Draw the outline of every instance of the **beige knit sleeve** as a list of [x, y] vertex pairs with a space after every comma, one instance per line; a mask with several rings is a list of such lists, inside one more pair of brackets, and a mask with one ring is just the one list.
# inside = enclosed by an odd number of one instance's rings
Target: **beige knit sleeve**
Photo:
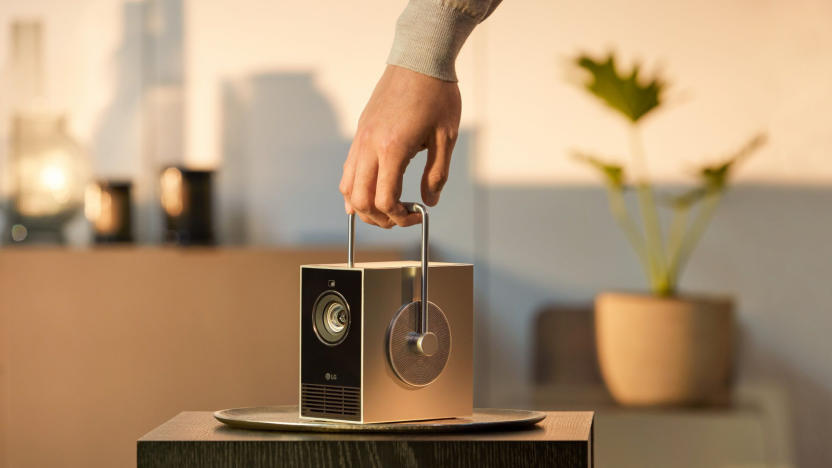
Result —
[[491, 14], [501, 0], [410, 0], [397, 22], [394, 43], [386, 63], [403, 67], [447, 81], [456, 82], [455, 62], [460, 49], [475, 26]]

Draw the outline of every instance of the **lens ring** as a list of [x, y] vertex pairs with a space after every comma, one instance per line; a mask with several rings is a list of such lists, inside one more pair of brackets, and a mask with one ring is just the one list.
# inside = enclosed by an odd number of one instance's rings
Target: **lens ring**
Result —
[[326, 305], [325, 310], [324, 325], [328, 332], [334, 335], [337, 335], [344, 331], [346, 327], [347, 320], [345, 316], [345, 308], [338, 302], [331, 302]]
[[327, 346], [335, 346], [344, 341], [348, 333], [350, 326], [350, 314], [349, 307], [344, 297], [336, 291], [329, 290], [322, 293], [316, 300], [313, 306], [312, 315], [313, 330], [320, 341]]

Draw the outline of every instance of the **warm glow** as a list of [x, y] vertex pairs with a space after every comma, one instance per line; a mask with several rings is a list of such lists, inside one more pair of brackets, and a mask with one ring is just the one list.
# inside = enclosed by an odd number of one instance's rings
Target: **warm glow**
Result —
[[41, 184], [48, 190], [54, 193], [64, 192], [66, 190], [67, 182], [66, 175], [61, 168], [54, 164], [46, 167], [42, 170], [40, 180], [41, 178]]
[[53, 151], [38, 157], [26, 158], [20, 162], [20, 191], [17, 202], [17, 208], [23, 214], [29, 216], [46, 216], [53, 215], [63, 210], [70, 201], [74, 192], [74, 178], [75, 172], [71, 155], [61, 151]]
[[181, 171], [175, 168], [168, 168], [162, 173], [161, 180], [161, 203], [166, 213], [170, 216], [177, 216], [181, 214], [183, 210], [183, 194], [182, 175]]
[[85, 195], [85, 205], [84, 210], [86, 218], [94, 225], [95, 231], [99, 234], [113, 234], [117, 229], [121, 222], [122, 213], [117, 208], [114, 202], [112, 193], [106, 190], [102, 190], [99, 185], [95, 183], [91, 183], [87, 187]]
[[94, 223], [101, 216], [101, 194], [102, 192], [98, 184], [92, 183], [87, 186], [85, 193], [85, 203], [84, 210], [85, 216], [89, 221]]
[[101, 191], [100, 202], [100, 207], [101, 209], [99, 217], [95, 220], [95, 228], [98, 233], [103, 234], [111, 234], [115, 232], [120, 223], [120, 213], [114, 208], [112, 193], [105, 191]]

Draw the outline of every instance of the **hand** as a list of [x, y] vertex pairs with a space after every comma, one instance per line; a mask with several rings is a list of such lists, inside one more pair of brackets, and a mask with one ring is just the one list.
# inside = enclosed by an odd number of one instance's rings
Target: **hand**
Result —
[[377, 85], [359, 120], [357, 131], [345, 162], [339, 188], [344, 197], [346, 213], [356, 213], [364, 222], [386, 228], [414, 225], [420, 221], [420, 215], [409, 213], [400, 202], [403, 175], [410, 160], [422, 149], [428, 150], [421, 186], [422, 201], [431, 207], [438, 203], [441, 191], [448, 177], [451, 156], [458, 132], [461, 109], [461, 97], [456, 83], [444, 81], [397, 66], [388, 65]]

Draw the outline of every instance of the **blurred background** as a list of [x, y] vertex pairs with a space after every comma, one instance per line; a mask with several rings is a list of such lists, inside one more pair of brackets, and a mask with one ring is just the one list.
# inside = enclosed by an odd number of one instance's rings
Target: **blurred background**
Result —
[[[832, 345], [827, 337], [832, 325], [832, 4], [826, 0], [772, 1], [507, 1], [471, 35], [457, 63], [464, 114], [448, 183], [432, 216], [431, 247], [436, 258], [475, 264], [475, 405], [598, 409], [597, 454], [603, 466], [707, 466], [830, 466], [832, 425]], [[6, 0], [0, 4], [0, 338], [0, 466], [110, 466], [134, 463], [135, 439], [181, 410], [294, 403], [296, 395], [296, 351], [297, 265], [344, 260], [347, 222], [337, 184], [357, 120], [383, 68], [403, 1], [319, 2], [144, 0]], [[765, 131], [769, 142], [743, 164], [682, 279], [681, 291], [726, 295], [734, 299], [738, 332], [730, 404], [641, 410], [616, 405], [606, 393], [595, 361], [592, 301], [601, 290], [646, 290], [639, 263], [609, 214], [606, 195], [595, 174], [568, 156], [571, 149], [585, 147], [623, 157], [630, 143], [619, 118], [590, 100], [571, 80], [567, 64], [579, 53], [609, 53], [668, 77], [668, 106], [642, 126], [650, 174], [661, 188], [683, 189], [693, 182], [695, 169], [742, 145], [753, 132]], [[359, 258], [372, 260], [416, 256], [417, 230], [386, 231], [361, 225], [358, 230]], [[424, 153], [408, 169], [403, 198], [417, 200]]]

